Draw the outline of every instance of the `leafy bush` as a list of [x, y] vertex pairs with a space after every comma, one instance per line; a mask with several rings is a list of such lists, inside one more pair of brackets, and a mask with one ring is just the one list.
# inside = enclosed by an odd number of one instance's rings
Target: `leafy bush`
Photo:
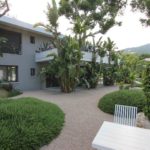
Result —
[[14, 86], [10, 83], [8, 82], [4, 83], [6, 82], [2, 82], [1, 84], [0, 82], [1, 85], [0, 86], [3, 90], [4, 89], [9, 92], [12, 91], [13, 87]]
[[146, 102], [146, 98], [143, 91], [141, 90], [119, 90], [121, 91], [116, 91], [108, 94], [101, 98], [99, 102], [98, 107], [103, 111], [107, 113], [113, 114], [114, 112], [115, 104], [119, 104], [123, 105], [134, 106], [138, 107], [138, 111], [142, 111], [144, 107]]
[[55, 105], [54, 104], [41, 101], [34, 98], [19, 98], [21, 99], [9, 100], [0, 100], [0, 149], [3, 150], [36, 150], [40, 148], [42, 146], [49, 143], [53, 139], [59, 134], [63, 126], [64, 122], [64, 114], [60, 108]]
[[149, 63], [146, 67], [144, 79], [143, 83], [144, 87], [144, 92], [146, 96], [146, 100], [145, 113], [148, 117], [150, 120], [150, 65]]
[[17, 96], [21, 94], [22, 94], [22, 92], [18, 90], [14, 89], [13, 90], [9, 92], [8, 97], [12, 97]]
[[107, 86], [114, 85], [114, 73], [113, 66], [109, 66], [111, 67], [105, 67], [104, 71], [103, 72], [103, 84]]

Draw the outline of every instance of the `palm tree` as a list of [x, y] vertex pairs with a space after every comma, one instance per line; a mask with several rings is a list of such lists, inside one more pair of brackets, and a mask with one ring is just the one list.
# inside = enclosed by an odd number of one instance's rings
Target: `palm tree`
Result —
[[116, 43], [115, 45], [114, 41], [111, 41], [111, 40], [108, 36], [107, 41], [105, 41], [104, 46], [105, 47], [108, 54], [108, 64], [110, 65], [112, 60], [114, 59], [115, 55]]

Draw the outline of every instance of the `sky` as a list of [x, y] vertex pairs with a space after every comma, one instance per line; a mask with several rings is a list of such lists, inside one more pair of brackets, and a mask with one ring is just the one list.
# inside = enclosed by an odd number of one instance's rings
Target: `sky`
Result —
[[[139, 12], [133, 13], [130, 8], [131, 7], [126, 7], [128, 8], [124, 11], [124, 15], [118, 18], [122, 20], [122, 26], [120, 27], [116, 26], [110, 29], [105, 36], [106, 37], [110, 37], [116, 44], [118, 48], [118, 49], [122, 49], [132, 47], [134, 47], [150, 43], [150, 27], [143, 27], [139, 21], [139, 18], [144, 15]], [[47, 9], [47, 3], [52, 1], [50, 0], [9, 0], [10, 8], [10, 12], [9, 10], [8, 16], [13, 17], [17, 19], [31, 24], [36, 24], [34, 23], [41, 22], [46, 23], [47, 21], [46, 17], [45, 12]], [[69, 23], [66, 19], [62, 17], [59, 22], [60, 22], [60, 30], [62, 34], [68, 34], [71, 32], [67, 29], [70, 27]], [[55, 1], [59, 2], [59, 0]]]

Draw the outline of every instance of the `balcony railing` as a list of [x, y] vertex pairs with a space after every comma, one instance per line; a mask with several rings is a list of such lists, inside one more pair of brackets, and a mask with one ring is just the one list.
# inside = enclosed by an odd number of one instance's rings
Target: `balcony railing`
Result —
[[[35, 57], [35, 61], [38, 62], [46, 62], [53, 59], [53, 57], [51, 56], [47, 56], [53, 53], [58, 54], [57, 51], [57, 49], [55, 48], [51, 49], [44, 51], [37, 51]], [[92, 61], [92, 52], [90, 52], [82, 51], [83, 56], [84, 57], [80, 60], [90, 62]], [[103, 59], [104, 64], [105, 63], [107, 63], [107, 59], [105, 56]], [[97, 56], [97, 60], [95, 60], [99, 63], [100, 62], [100, 58], [101, 57]]]
[[51, 49], [43, 51], [36, 51], [35, 57], [35, 61], [38, 62], [43, 62], [48, 61], [53, 59], [53, 57], [51, 56], [47, 56], [53, 53], [57, 54], [57, 49], [55, 48], [53, 49]]

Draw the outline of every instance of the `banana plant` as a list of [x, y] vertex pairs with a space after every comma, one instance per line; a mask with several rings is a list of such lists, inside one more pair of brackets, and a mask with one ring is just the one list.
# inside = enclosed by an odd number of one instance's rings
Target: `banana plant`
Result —
[[61, 52], [59, 55], [55, 54], [52, 54], [48, 56], [53, 56], [53, 59], [46, 68], [46, 72], [44, 73], [54, 75], [59, 81], [61, 89], [61, 91], [67, 93], [72, 92], [75, 88], [79, 81], [80, 73], [80, 61], [82, 57], [82, 54], [79, 48], [79, 44], [78, 44], [77, 40], [71, 37], [65, 37], [62, 41], [63, 45], [61, 48]]
[[38, 23], [34, 26], [41, 26], [43, 27], [52, 34], [51, 40], [52, 40], [53, 45], [57, 48], [58, 54], [51, 54], [53, 57], [52, 61], [47, 65], [43, 72], [47, 74], [50, 74], [55, 76], [59, 81], [59, 82], [61, 89], [62, 92], [68, 93], [73, 91], [78, 83], [80, 74], [80, 66], [81, 62], [82, 54], [80, 50], [79, 43], [75, 38], [63, 36], [58, 31], [59, 23], [58, 25], [59, 15], [59, 11], [57, 7], [56, 2], [55, 0], [52, 0], [52, 8], [48, 3], [47, 19], [48, 17], [49, 24]]

